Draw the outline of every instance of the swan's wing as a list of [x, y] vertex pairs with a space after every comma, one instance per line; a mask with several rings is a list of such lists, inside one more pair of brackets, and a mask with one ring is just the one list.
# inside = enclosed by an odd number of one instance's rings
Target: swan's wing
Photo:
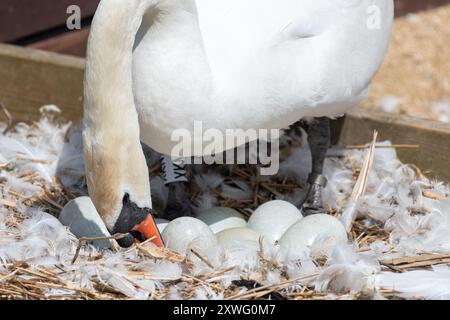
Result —
[[[320, 81], [319, 88], [314, 88], [305, 93], [297, 93], [297, 98], [321, 92], [320, 97], [326, 97], [322, 92], [327, 92], [326, 100], [335, 103], [341, 100], [348, 100], [347, 94], [353, 97], [366, 90], [369, 83], [382, 61], [388, 45], [393, 15], [393, 0], [196, 0], [200, 28], [209, 65], [214, 76], [219, 85], [233, 85], [237, 75], [242, 75], [243, 66], [252, 65], [253, 78], [247, 77], [252, 81], [265, 72], [273, 79], [278, 70], [286, 70], [286, 74], [278, 75], [278, 79], [288, 79], [288, 72], [292, 76], [291, 83], [297, 82], [296, 88], [312, 88], [311, 84], [313, 80]], [[313, 98], [316, 103], [321, 99]]]
[[[324, 17], [330, 13], [330, 1], [293, 0], [196, 0], [200, 27], [208, 60], [213, 73], [225, 74], [245, 60], [263, 45], [270, 45], [270, 41], [275, 41], [281, 37], [305, 38], [314, 36], [326, 28], [329, 20]], [[316, 15], [320, 13], [320, 18]]]

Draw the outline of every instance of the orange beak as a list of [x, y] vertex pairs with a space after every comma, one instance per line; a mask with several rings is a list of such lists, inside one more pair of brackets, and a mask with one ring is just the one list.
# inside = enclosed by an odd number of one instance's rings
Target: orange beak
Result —
[[[133, 228], [132, 231], [136, 231], [142, 234], [147, 240], [150, 239], [154, 239], [150, 241], [159, 247], [164, 247], [164, 244], [156, 224], [151, 214], [149, 214], [145, 220], [141, 223]], [[140, 241], [136, 239], [137, 243], [138, 242]]]

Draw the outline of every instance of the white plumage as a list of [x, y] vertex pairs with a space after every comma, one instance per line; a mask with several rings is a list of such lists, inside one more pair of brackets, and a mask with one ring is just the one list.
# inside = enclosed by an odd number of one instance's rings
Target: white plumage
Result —
[[[109, 227], [113, 225], [121, 208], [124, 193], [130, 193], [130, 199], [140, 207], [151, 207], [149, 182], [140, 140], [159, 152], [169, 154], [178, 142], [171, 139], [175, 129], [185, 129], [192, 133], [195, 121], [201, 121], [204, 129], [282, 129], [307, 116], [331, 116], [342, 113], [366, 97], [372, 77], [381, 64], [388, 45], [393, 16], [393, 0], [387, 0], [262, 0], [228, 1], [216, 0], [103, 0], [100, 4], [92, 25], [88, 48], [85, 87], [85, 125], [84, 140], [88, 184], [93, 201]], [[194, 149], [183, 151], [184, 156], [204, 154]], [[192, 145], [199, 142], [197, 137], [193, 137]], [[374, 18], [379, 20], [373, 25], [369, 24]]]
[[[133, 55], [133, 69], [134, 89], [141, 127], [141, 139], [161, 153], [170, 154], [174, 143], [170, 138], [173, 131], [180, 128], [193, 129], [194, 121], [202, 121], [205, 129], [214, 128], [224, 130], [228, 128], [285, 128], [305, 116], [332, 116], [344, 112], [364, 98], [373, 75], [381, 63], [388, 43], [392, 18], [392, 2], [383, 0], [343, 1], [281, 0], [275, 4], [270, 0], [225, 1], [221, 0], [184, 1], [182, 6], [179, 1], [160, 1], [150, 7], [150, 11], [144, 18], [145, 28], [141, 27]], [[377, 5], [381, 11], [381, 29], [371, 29], [366, 26], [370, 15], [366, 12], [371, 5]]]

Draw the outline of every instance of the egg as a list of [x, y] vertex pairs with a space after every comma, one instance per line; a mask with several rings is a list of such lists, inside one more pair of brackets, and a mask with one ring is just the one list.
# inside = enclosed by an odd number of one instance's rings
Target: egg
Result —
[[155, 222], [160, 233], [162, 233], [167, 226], [170, 222], [169, 220], [159, 218], [155, 218]]
[[253, 230], [248, 228], [231, 228], [233, 229], [228, 229], [220, 232], [216, 235], [217, 239], [220, 244], [224, 244], [231, 241], [235, 240], [240, 241], [245, 241], [258, 243], [261, 236], [260, 234]]
[[268, 243], [275, 244], [289, 228], [303, 217], [300, 211], [295, 206], [288, 202], [280, 200], [274, 200], [266, 203], [257, 208], [252, 215], [248, 223], [247, 227], [261, 234]]
[[[59, 217], [60, 222], [69, 228], [72, 233], [79, 238], [86, 237], [110, 237], [111, 235], [90, 198], [83, 196], [70, 201], [63, 209]], [[107, 240], [93, 240], [93, 245], [99, 249], [110, 249], [114, 242]]]
[[181, 254], [186, 254], [188, 249], [192, 248], [201, 253], [208, 253], [218, 245], [216, 237], [210, 228], [203, 222], [197, 219], [190, 217], [181, 217], [170, 222], [165, 228], [161, 235], [163, 239], [165, 246]]
[[320, 238], [327, 239], [323, 242], [320, 242], [321, 248], [314, 248], [314, 252], [312, 252], [313, 257], [325, 256], [329, 256], [332, 252], [337, 243], [344, 243], [348, 240], [346, 230], [343, 225], [338, 219], [326, 214], [316, 214], [304, 218], [289, 228], [279, 241], [280, 253], [287, 254], [294, 252], [300, 252], [311, 246], [315, 240]]
[[215, 234], [227, 229], [238, 228], [246, 227], [247, 223], [243, 215], [237, 211], [233, 209], [224, 207], [217, 207], [201, 211], [197, 216], [197, 218], [207, 224]]

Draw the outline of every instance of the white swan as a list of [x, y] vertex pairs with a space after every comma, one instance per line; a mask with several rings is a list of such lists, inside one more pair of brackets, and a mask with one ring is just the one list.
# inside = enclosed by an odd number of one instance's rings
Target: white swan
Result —
[[229, 128], [285, 128], [304, 117], [331, 116], [342, 113], [366, 97], [371, 79], [381, 64], [388, 46], [393, 16], [393, 0], [123, 0], [102, 0], [93, 21], [88, 47], [85, 81], [84, 144], [87, 179], [90, 196], [110, 231], [126, 232], [136, 221], [136, 217], [122, 216], [124, 195], [137, 208], [151, 208], [150, 188], [147, 168], [140, 141], [162, 153], [169, 154], [174, 145], [170, 138], [173, 131], [180, 128], [192, 129], [195, 121], [202, 121], [204, 128], [216, 128], [222, 130]]

